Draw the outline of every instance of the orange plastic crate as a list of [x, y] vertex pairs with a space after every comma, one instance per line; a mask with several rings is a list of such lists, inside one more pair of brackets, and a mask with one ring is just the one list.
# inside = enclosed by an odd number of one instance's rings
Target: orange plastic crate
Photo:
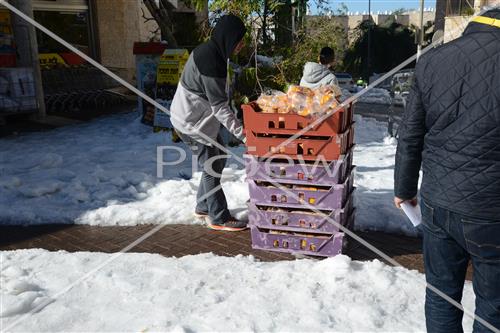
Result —
[[[252, 132], [257, 133], [284, 135], [292, 135], [311, 124], [317, 119], [313, 117], [306, 117], [295, 114], [265, 113], [261, 113], [257, 104], [254, 102], [242, 106], [245, 129]], [[341, 108], [334, 114], [304, 133], [304, 136], [328, 136], [334, 133], [342, 133], [351, 125], [353, 117], [353, 105], [351, 104], [346, 108]]]
[[247, 153], [259, 157], [288, 158], [294, 160], [315, 161], [313, 160], [322, 159], [329, 161], [338, 160], [342, 155], [347, 153], [354, 143], [354, 129], [351, 125], [347, 130], [340, 134], [330, 132], [327, 136], [304, 136], [291, 140], [285, 145], [278, 147], [283, 143], [287, 141], [293, 135], [282, 135], [257, 133], [246, 128], [246, 139]]

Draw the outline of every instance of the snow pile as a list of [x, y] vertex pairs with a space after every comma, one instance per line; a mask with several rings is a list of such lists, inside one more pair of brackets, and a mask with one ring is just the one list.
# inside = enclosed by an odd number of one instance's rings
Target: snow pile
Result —
[[[49, 304], [49, 297], [56, 294], [101, 263], [111, 258], [112, 254], [51, 252], [40, 250], [3, 252], [4, 268], [1, 273], [2, 316], [3, 326], [7, 331], [133, 331], [137, 332], [168, 331], [194, 332], [205, 331], [425, 331], [425, 323], [423, 310], [425, 282], [423, 275], [403, 268], [392, 268], [376, 260], [372, 262], [355, 262], [344, 255], [320, 261], [308, 260], [269, 263], [257, 262], [251, 257], [219, 257], [209, 254], [177, 258], [167, 258], [151, 254], [124, 254]], [[470, 283], [466, 283], [463, 305], [469, 309], [473, 308], [474, 297]], [[13, 328], [8, 327], [39, 304], [47, 304], [25, 320], [19, 320]], [[471, 320], [465, 316], [465, 329], [471, 331]]]
[[[0, 318], [14, 316], [36, 310], [38, 306], [49, 302], [50, 300], [42, 289], [37, 284], [31, 283], [27, 272], [23, 269], [16, 265], [7, 265], [2, 268], [0, 275], [1, 295]], [[2, 261], [5, 259], [2, 251]]]
[[[192, 217], [200, 174], [196, 172], [191, 179], [191, 153], [187, 151], [186, 158], [180, 165], [163, 167], [164, 178], [158, 178], [156, 169], [157, 147], [164, 145], [173, 145], [178, 148], [187, 148], [182, 144], [172, 144], [169, 138], [170, 134], [152, 133], [150, 128], [139, 123], [135, 113], [109, 117], [86, 124], [56, 130], [0, 140], [0, 224], [76, 223], [96, 225], [183, 224], [199, 223]], [[396, 142], [386, 139], [386, 124], [357, 116], [356, 121], [356, 143], [354, 162], [358, 167], [356, 173], [357, 227], [366, 230], [381, 230], [416, 235], [416, 231], [399, 210], [393, 207], [393, 171]], [[224, 172], [223, 185], [231, 212], [243, 220], [247, 215], [246, 201], [249, 197], [243, 166], [233, 158]], [[163, 160], [174, 161], [179, 157], [179, 151], [167, 149]], [[244, 147], [231, 148], [238, 156], [242, 156]]]
[[[130, 225], [152, 223], [197, 223], [192, 217], [200, 174], [195, 174], [192, 180], [181, 179], [191, 177], [191, 154], [184, 144], [172, 144], [169, 133], [152, 133], [151, 128], [141, 124], [135, 113], [108, 117], [83, 125], [68, 127], [48, 132], [24, 135], [0, 140], [0, 224], [78, 223], [108, 225]], [[243, 170], [227, 169], [224, 178], [224, 188], [231, 193], [243, 193], [243, 199], [238, 195], [228, 196], [229, 208], [238, 207], [233, 213], [238, 214], [248, 197]], [[166, 145], [187, 150], [186, 159], [178, 165], [162, 167], [163, 178], [157, 178], [157, 148]], [[176, 161], [180, 156], [178, 151], [170, 148], [164, 151], [163, 161]], [[233, 150], [240, 155], [244, 152], [241, 147]], [[227, 162], [236, 169], [235, 160]]]
[[[134, 200], [126, 203], [113, 201], [108, 202], [106, 206], [85, 212], [74, 221], [79, 224], [102, 225], [125, 225], [148, 224], [196, 224], [200, 221], [193, 218], [196, 201], [196, 194], [201, 174], [197, 172], [191, 180], [177, 180], [163, 181], [158, 183], [143, 194], [141, 200]], [[247, 185], [245, 181], [245, 172], [242, 170], [226, 169], [223, 175], [223, 188], [227, 196], [228, 205], [233, 215], [244, 220], [247, 216], [246, 203], [249, 197]]]
[[359, 97], [358, 102], [370, 104], [390, 104], [392, 103], [392, 99], [388, 90], [380, 88], [373, 88], [368, 91]]

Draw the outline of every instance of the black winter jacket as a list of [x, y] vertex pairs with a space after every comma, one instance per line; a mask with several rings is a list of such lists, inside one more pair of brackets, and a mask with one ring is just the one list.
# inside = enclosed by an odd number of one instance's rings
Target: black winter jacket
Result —
[[[403, 117], [396, 157], [395, 176], [395, 195], [403, 199], [410, 199], [416, 196], [420, 169], [422, 165], [423, 176], [420, 194], [426, 202], [472, 218], [500, 221], [500, 28], [475, 22], [469, 24], [462, 37], [428, 52], [418, 63], [408, 105]], [[500, 20], [500, 10], [494, 14]]]

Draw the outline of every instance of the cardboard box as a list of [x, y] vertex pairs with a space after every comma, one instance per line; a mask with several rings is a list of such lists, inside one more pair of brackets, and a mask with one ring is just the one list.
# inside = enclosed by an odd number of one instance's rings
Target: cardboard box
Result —
[[0, 112], [12, 112], [36, 110], [38, 106], [36, 98], [36, 92], [32, 68], [0, 68], [0, 94]]
[[33, 74], [33, 70], [30, 68], [0, 68], [0, 76], [7, 80], [9, 83], [9, 97], [16, 99], [27, 97], [35, 97], [36, 95], [34, 79]]

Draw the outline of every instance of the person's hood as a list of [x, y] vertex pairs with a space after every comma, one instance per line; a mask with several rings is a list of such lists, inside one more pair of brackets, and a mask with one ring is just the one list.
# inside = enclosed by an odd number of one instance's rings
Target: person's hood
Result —
[[241, 19], [236, 16], [232, 15], [226, 15], [221, 18], [217, 23], [211, 35], [211, 39], [215, 44], [220, 52], [222, 56], [225, 60], [229, 58], [232, 54], [238, 44], [243, 38], [246, 32], [245, 26]]
[[303, 75], [302, 79], [308, 83], [313, 84], [315, 84], [319, 82], [325, 78], [326, 76], [331, 75], [331, 71], [325, 66], [321, 64], [313, 62], [307, 62], [304, 67]]
[[193, 52], [194, 60], [200, 72], [204, 75], [212, 77], [226, 77], [227, 73], [227, 64], [230, 57], [238, 44], [243, 38], [246, 32], [245, 26], [241, 19], [233, 15], [227, 15], [220, 18], [215, 27], [212, 33], [211, 39], [207, 42], [197, 47]]
[[[462, 35], [466, 35], [477, 32], [493, 32], [500, 33], [500, 28], [498, 27], [482, 23], [471, 21], [467, 26], [467, 27]], [[493, 9], [488, 10], [480, 15], [479, 16], [500, 20], [500, 6]]]

